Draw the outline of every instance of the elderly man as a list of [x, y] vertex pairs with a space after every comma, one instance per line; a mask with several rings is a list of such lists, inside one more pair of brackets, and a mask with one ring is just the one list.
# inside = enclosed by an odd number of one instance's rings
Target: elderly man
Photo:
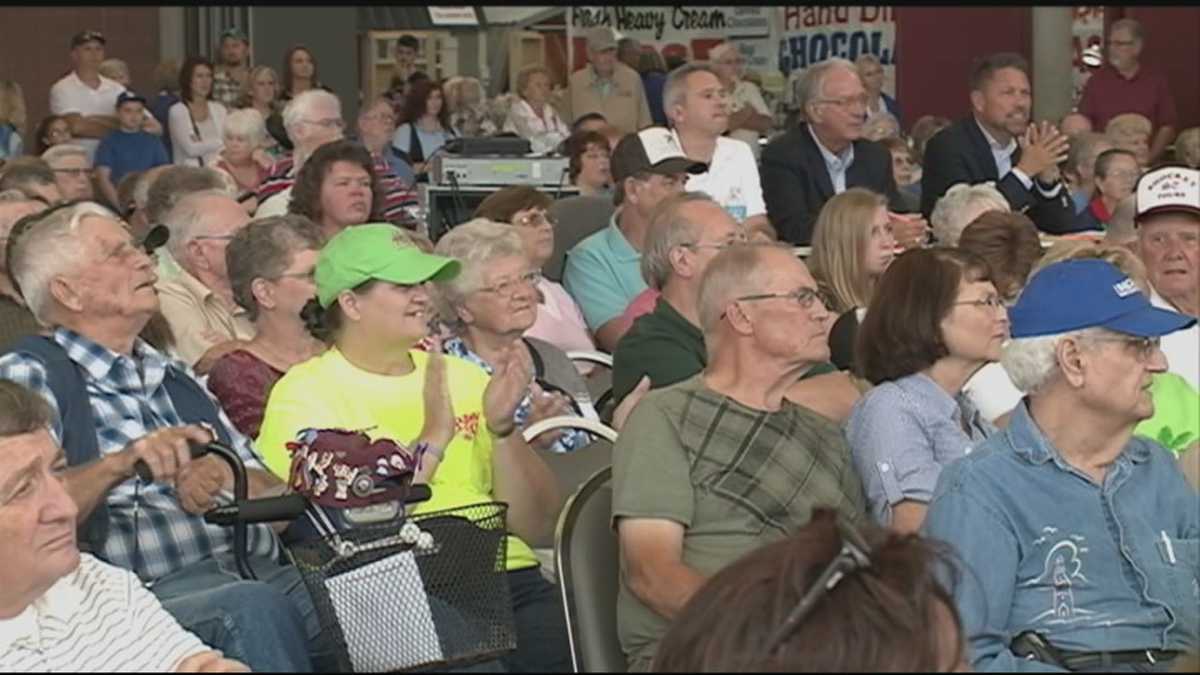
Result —
[[705, 192], [749, 231], [765, 230], [774, 235], [769, 226], [754, 154], [746, 144], [723, 136], [729, 124], [728, 93], [716, 71], [704, 64], [687, 64], [672, 71], [666, 80], [663, 91], [664, 111], [673, 129], [657, 127], [645, 131], [658, 133], [649, 137], [660, 143], [676, 145], [692, 160], [707, 165], [706, 172], [690, 175], [685, 189]]
[[384, 205], [384, 214], [388, 221], [402, 225], [406, 219], [406, 208], [415, 208], [420, 204], [415, 186], [415, 175], [410, 164], [398, 155], [391, 142], [396, 126], [396, 117], [389, 99], [378, 97], [361, 108], [357, 121], [358, 142], [368, 150], [372, 158], [375, 171], [385, 192]]
[[1195, 323], [1195, 319], [1153, 307], [1133, 281], [1102, 260], [1073, 260], [1051, 265], [1034, 275], [1010, 313], [1013, 340], [1005, 349], [1003, 365], [1027, 397], [1013, 412], [1008, 427], [941, 472], [924, 525], [925, 535], [950, 543], [965, 564], [969, 575], [957, 586], [957, 604], [977, 670], [1165, 670], [1177, 652], [1200, 647], [1200, 502], [1167, 449], [1132, 432], [1139, 421], [1152, 416], [1151, 376], [1167, 369], [1158, 338]]
[[[1135, 193], [1135, 221], [1137, 228], [1137, 249], [1145, 265], [1152, 288], [1151, 301], [1155, 306], [1176, 311], [1192, 317], [1200, 317], [1200, 170], [1167, 167], [1146, 173], [1139, 181]], [[1194, 327], [1164, 337], [1162, 348], [1167, 357], [1169, 370], [1182, 376], [1200, 390], [1200, 328]]]
[[771, 111], [764, 99], [758, 86], [745, 78], [745, 60], [735, 43], [723, 42], [709, 50], [709, 62], [728, 93], [729, 106], [728, 129], [730, 138], [742, 141], [749, 145], [756, 160], [761, 153], [760, 138], [770, 130], [774, 123]]
[[64, 200], [57, 186], [55, 174], [45, 162], [37, 157], [20, 157], [7, 162], [0, 172], [0, 191], [6, 192], [12, 190], [21, 191], [27, 198], [39, 201], [48, 207]]
[[1166, 78], [1162, 73], [1139, 62], [1144, 43], [1143, 27], [1136, 19], [1124, 18], [1112, 23], [1107, 40], [1107, 63], [1091, 75], [1084, 87], [1078, 107], [1079, 112], [1089, 117], [1094, 129], [1104, 129], [1110, 119], [1120, 114], [1132, 112], [1142, 114], [1151, 121], [1155, 130], [1149, 153], [1151, 164], [1161, 158], [1173, 139], [1178, 119], [1175, 102]]
[[301, 93], [288, 102], [282, 113], [283, 125], [293, 145], [293, 152], [275, 162], [267, 179], [258, 187], [257, 194], [259, 205], [257, 217], [285, 214], [290, 196], [290, 190], [300, 169], [315, 150], [326, 143], [342, 139], [345, 124], [342, 116], [340, 100], [333, 94], [320, 89], [313, 89]]
[[650, 114], [643, 84], [637, 71], [617, 59], [617, 45], [611, 29], [606, 27], [593, 27], [586, 32], [588, 64], [571, 75], [569, 79], [569, 109], [563, 114], [564, 119], [574, 120], [588, 113], [595, 112], [601, 113], [609, 124], [625, 134], [632, 133], [653, 124]]
[[8, 349], [13, 343], [27, 335], [37, 333], [41, 328], [21, 297], [13, 286], [7, 266], [7, 249], [11, 231], [16, 222], [26, 216], [42, 211], [46, 207], [40, 201], [26, 199], [19, 191], [0, 192], [0, 352]]
[[970, 79], [970, 100], [973, 110], [972, 116], [954, 123], [931, 139], [925, 148], [921, 192], [922, 213], [930, 214], [938, 199], [954, 184], [993, 181], [1004, 195], [1014, 212], [1024, 212], [1042, 231], [1058, 234], [1072, 231], [1074, 212], [1070, 197], [1060, 179], [1058, 165], [1066, 159], [1068, 139], [1049, 123], [1030, 124], [1031, 94], [1027, 61], [1019, 54], [999, 53], [980, 58], [973, 67]]
[[[118, 126], [114, 113], [117, 97], [126, 87], [99, 74], [99, 68], [105, 57], [106, 38], [98, 31], [86, 30], [75, 34], [70, 41], [71, 72], [56, 82], [50, 89], [50, 110], [53, 114], [65, 116], [71, 128], [71, 134], [85, 151], [89, 166], [101, 139]], [[162, 126], [147, 112], [142, 130], [162, 136]]]
[[167, 216], [166, 224], [171, 233], [166, 248], [179, 267], [178, 273], [155, 283], [161, 302], [161, 310], [176, 337], [176, 349], [180, 358], [204, 375], [218, 359], [237, 345], [236, 341], [252, 339], [256, 330], [244, 311], [234, 299], [227, 272], [225, 254], [229, 241], [251, 220], [236, 201], [219, 191], [196, 192], [183, 197]]
[[7, 544], [0, 553], [0, 670], [7, 672], [64, 672], [88, 670], [132, 672], [243, 672], [247, 667], [208, 648], [194, 635], [183, 629], [133, 574], [77, 551], [75, 526], [78, 509], [62, 481], [66, 460], [50, 432], [52, 413], [46, 402], [23, 386], [0, 379], [0, 535]]
[[250, 64], [250, 49], [249, 40], [245, 33], [239, 29], [231, 27], [221, 33], [219, 48], [220, 63], [216, 66], [213, 78], [212, 99], [221, 103], [231, 110], [237, 106], [243, 86], [249, 74]]
[[631, 324], [621, 316], [629, 303], [647, 288], [640, 272], [639, 263], [654, 209], [666, 198], [682, 192], [686, 175], [704, 171], [706, 166], [684, 155], [678, 144], [666, 142], [661, 128], [652, 128], [624, 137], [614, 150], [610, 164], [614, 182], [614, 201], [618, 206], [609, 226], [585, 238], [568, 252], [563, 278], [564, 287], [579, 304], [585, 320], [601, 349], [611, 353]]
[[41, 157], [54, 173], [56, 185], [63, 201], [91, 200], [95, 194], [92, 181], [93, 167], [89, 153], [82, 146], [71, 144], [61, 144], [47, 149]]
[[[817, 215], [827, 200], [851, 187], [864, 187], [887, 196], [893, 209], [902, 208], [893, 175], [891, 153], [881, 145], [861, 138], [866, 115], [867, 95], [854, 65], [845, 59], [831, 58], [808, 68], [797, 89], [799, 104], [808, 120], [769, 142], [762, 155], [762, 184], [768, 216], [780, 239], [796, 245], [809, 245]], [[893, 221], [897, 241], [913, 243], [924, 240], [925, 223], [918, 219]]]
[[[232, 573], [232, 532], [205, 523], [201, 517], [222, 491], [233, 489], [231, 471], [217, 458], [190, 459], [189, 443], [204, 443], [215, 437], [235, 449], [247, 464], [251, 497], [277, 495], [284, 486], [264, 470], [252, 449], [184, 364], [166, 357], [137, 336], [159, 306], [152, 260], [136, 244], [124, 224], [100, 205], [84, 202], [49, 213], [11, 242], [12, 272], [36, 318], [54, 331], [49, 337], [29, 337], [0, 358], [0, 377], [27, 386], [51, 404], [51, 433], [65, 451], [68, 467], [61, 475], [82, 522], [81, 546], [106, 562], [137, 574], [178, 621], [210, 644], [256, 669], [289, 670], [309, 667], [308, 654], [328, 655], [311, 601], [294, 568], [280, 566], [278, 541], [269, 526], [249, 526], [250, 561], [260, 581], [244, 581]], [[149, 467], [153, 480], [145, 482], [134, 473], [139, 460]]]
[[1092, 132], [1093, 128], [1090, 120], [1087, 116], [1077, 112], [1072, 112], [1063, 116], [1059, 122], [1059, 131], [1070, 139], [1074, 138], [1080, 134]]
[[631, 670], [646, 670], [669, 623], [706, 579], [747, 551], [789, 535], [807, 522], [815, 505], [837, 508], [850, 522], [864, 518], [864, 493], [840, 428], [835, 422], [786, 400], [783, 393], [814, 365], [829, 359], [828, 336], [830, 314], [821, 301], [813, 277], [789, 249], [771, 245], [733, 246], [709, 262], [700, 286], [699, 316], [710, 360], [704, 371], [676, 385], [647, 393], [630, 414], [613, 452], [613, 521], [619, 537], [623, 571], [618, 599], [618, 633]]

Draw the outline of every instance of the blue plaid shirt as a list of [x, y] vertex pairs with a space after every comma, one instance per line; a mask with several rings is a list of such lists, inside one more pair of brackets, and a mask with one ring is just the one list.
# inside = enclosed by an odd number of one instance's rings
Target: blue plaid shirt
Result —
[[[479, 366], [489, 374], [493, 374], [493, 368], [478, 355], [471, 350], [460, 337], [452, 337], [443, 341], [443, 352], [466, 360]], [[567, 453], [584, 447], [592, 442], [591, 435], [584, 431], [577, 429], [564, 429], [559, 439], [549, 450], [556, 453]], [[530, 395], [526, 394], [514, 413], [513, 419], [518, 428], [524, 428], [527, 424], [531, 409], [532, 403]]]
[[[85, 373], [100, 451], [104, 456], [122, 451], [127, 445], [156, 429], [184, 424], [162, 384], [168, 367], [196, 378], [189, 366], [164, 355], [140, 339], [135, 342], [132, 357], [118, 354], [70, 330], [58, 328], [52, 337]], [[100, 554], [107, 562], [135, 572], [147, 583], [232, 548], [232, 530], [206, 524], [202, 517], [183, 511], [173, 485], [159, 482], [144, 484], [132, 477], [113, 488], [106, 497], [110, 512], [110, 534]], [[47, 382], [47, 373], [41, 362], [27, 355], [11, 353], [0, 356], [0, 377], [11, 380], [41, 394], [54, 408], [52, 431], [57, 441], [62, 438], [62, 424], [56, 401]], [[278, 555], [278, 541], [268, 525], [252, 525], [247, 528], [250, 554], [275, 559]], [[214, 399], [220, 419], [247, 468], [264, 469], [248, 440], [239, 433]]]

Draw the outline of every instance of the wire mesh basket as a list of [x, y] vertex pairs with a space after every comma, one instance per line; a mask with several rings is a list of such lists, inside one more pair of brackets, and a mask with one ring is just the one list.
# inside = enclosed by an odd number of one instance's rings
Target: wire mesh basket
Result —
[[308, 588], [322, 626], [344, 672], [386, 672], [420, 670], [458, 666], [496, 658], [517, 647], [505, 564], [507, 549], [506, 504], [484, 503], [411, 516], [407, 520], [424, 532], [416, 542], [411, 525], [400, 526], [400, 522], [359, 527], [289, 545], [288, 552]]

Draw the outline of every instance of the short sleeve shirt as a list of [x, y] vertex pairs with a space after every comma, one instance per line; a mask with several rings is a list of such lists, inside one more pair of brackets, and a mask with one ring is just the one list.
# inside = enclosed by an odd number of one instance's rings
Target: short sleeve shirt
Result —
[[609, 226], [591, 235], [580, 242], [568, 253], [563, 280], [565, 288], [579, 304], [589, 328], [594, 332], [609, 321], [620, 316], [633, 298], [648, 287], [640, 272], [641, 254], [631, 245], [617, 226], [617, 214], [613, 215]]
[[614, 352], [613, 383], [613, 399], [619, 402], [635, 388], [643, 375], [649, 376], [652, 388], [665, 387], [690, 377], [703, 370], [706, 362], [706, 350], [704, 337], [700, 329], [678, 313], [666, 299], [659, 297], [652, 313], [639, 317], [618, 343]]
[[1149, 118], [1155, 131], [1164, 126], [1174, 126], [1177, 122], [1177, 112], [1175, 102], [1165, 77], [1162, 73], [1141, 64], [1132, 78], [1125, 78], [1110, 64], [1106, 64], [1089, 78], [1083, 90], [1079, 105], [1079, 112], [1087, 116], [1097, 130], [1102, 131], [1113, 117], [1125, 113], [1137, 113]]
[[[637, 405], [616, 443], [613, 456], [613, 524], [622, 517], [667, 519], [684, 525], [683, 563], [705, 575], [713, 574], [751, 550], [790, 535], [808, 522], [815, 507], [832, 507], [852, 522], [865, 518], [862, 488], [840, 428], [832, 421], [786, 401], [779, 411], [770, 412], [749, 408], [706, 387], [700, 374], [673, 386], [651, 392]], [[618, 633], [627, 658], [638, 663], [650, 658], [670, 623], [637, 600], [623, 580], [618, 597]]]
[[686, 186], [687, 191], [703, 191], [719, 204], [738, 222], [743, 222], [748, 218], [766, 213], [757, 163], [753, 152], [746, 143], [726, 137], [718, 137], [716, 147], [707, 172], [689, 176]]
[[133, 132], [118, 129], [108, 134], [100, 143], [96, 153], [94, 165], [98, 167], [108, 167], [111, 171], [109, 180], [115, 187], [125, 175], [133, 172], [143, 171], [170, 163], [163, 145], [159, 137], [140, 130]]
[[[50, 91], [50, 112], [57, 115], [79, 114], [83, 116], [115, 116], [116, 99], [125, 89], [121, 84], [113, 80], [100, 76], [100, 86], [94, 89], [85, 84], [78, 76], [74, 70], [53, 84]], [[90, 161], [93, 157], [101, 140], [93, 138], [77, 138], [72, 142], [86, 148]]]
[[995, 427], [981, 416], [965, 396], [952, 397], [926, 374], [916, 373], [875, 387], [856, 403], [847, 422], [846, 434], [858, 472], [862, 477], [868, 504], [875, 520], [884, 525], [890, 524], [894, 505], [904, 500], [929, 503], [942, 467], [970, 453], [973, 445], [983, 440], [995, 431]]

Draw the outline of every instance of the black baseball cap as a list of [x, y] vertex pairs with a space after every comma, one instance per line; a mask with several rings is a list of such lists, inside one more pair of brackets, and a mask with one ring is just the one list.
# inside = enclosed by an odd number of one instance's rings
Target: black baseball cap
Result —
[[116, 108], [120, 108], [125, 103], [133, 101], [139, 102], [145, 106], [147, 102], [146, 99], [137, 93], [128, 90], [124, 90], [118, 96], [116, 102]]
[[681, 173], [698, 174], [708, 170], [707, 164], [688, 158], [683, 152], [674, 134], [666, 127], [649, 127], [638, 132], [625, 135], [618, 143], [612, 154], [610, 165], [614, 181], [618, 183], [639, 173], [652, 173], [670, 175]]
[[101, 32], [92, 30], [84, 30], [74, 35], [71, 40], [69, 48], [73, 49], [89, 42], [96, 41], [106, 46], [106, 40]]

